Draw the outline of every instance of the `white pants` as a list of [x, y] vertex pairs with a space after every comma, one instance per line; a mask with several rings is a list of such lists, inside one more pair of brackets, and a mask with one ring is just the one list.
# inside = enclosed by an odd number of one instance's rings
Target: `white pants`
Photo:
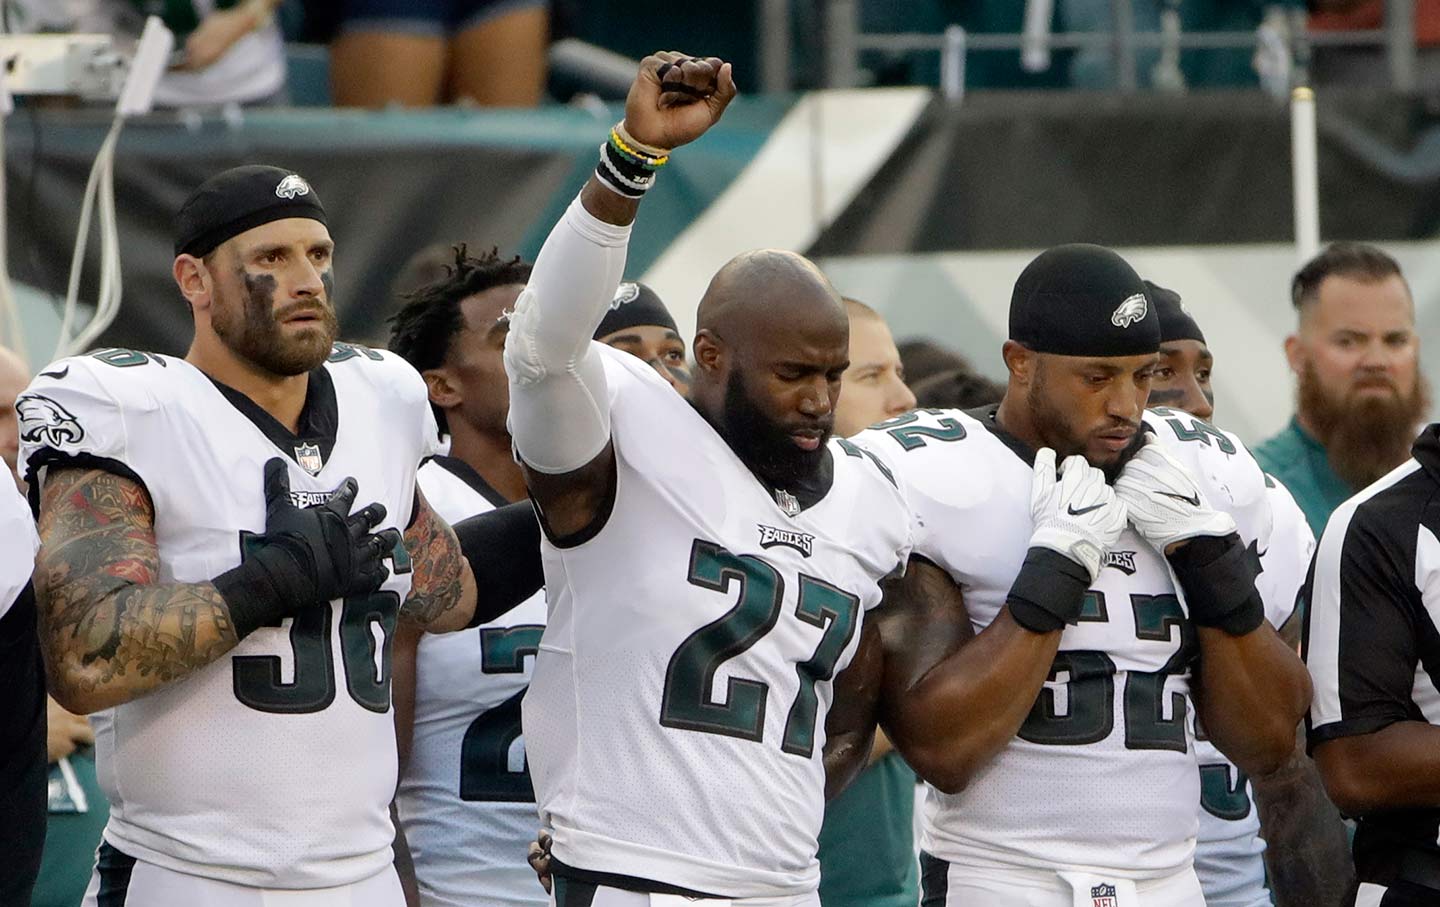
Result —
[[1041, 870], [982, 868], [950, 864], [945, 869], [943, 880], [939, 878], [941, 863], [928, 856], [922, 864], [924, 888], [923, 907], [1090, 907], [1206, 907], [1198, 876], [1189, 868], [1167, 877], [1143, 880], [1128, 880], [1106, 875], [1102, 872], [1054, 872]]
[[818, 891], [801, 895], [765, 898], [695, 899], [677, 895], [652, 894], [602, 886], [593, 886], [593, 897], [591, 887], [571, 884], [577, 888], [563, 900], [556, 900], [561, 889], [555, 888], [551, 898], [552, 907], [620, 907], [821, 907]]
[[287, 890], [252, 888], [178, 872], [127, 857], [102, 843], [102, 852], [81, 907], [405, 907], [405, 897], [393, 866], [361, 882], [331, 888]]

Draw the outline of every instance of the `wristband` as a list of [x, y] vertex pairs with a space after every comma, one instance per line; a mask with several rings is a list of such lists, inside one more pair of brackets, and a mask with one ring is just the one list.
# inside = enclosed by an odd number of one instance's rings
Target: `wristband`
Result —
[[625, 129], [623, 121], [611, 129], [607, 142], [600, 146], [600, 158], [596, 168], [596, 175], [607, 187], [625, 197], [639, 199], [653, 186], [656, 172], [669, 161], [669, 152], [635, 141]]
[[1185, 595], [1191, 621], [1196, 625], [1220, 629], [1237, 637], [1257, 629], [1265, 618], [1263, 601], [1253, 582], [1260, 571], [1258, 559], [1235, 532], [1223, 537], [1202, 536], [1191, 539], [1169, 556], [1168, 560]]
[[278, 624], [280, 620], [293, 614], [296, 608], [305, 604], [305, 591], [301, 586], [307, 583], [312, 590], [315, 585], [304, 560], [288, 549], [290, 544], [282, 535], [250, 553], [240, 565], [215, 577], [211, 582], [225, 601], [238, 639], [243, 639], [259, 627]]
[[1068, 557], [1048, 548], [1032, 547], [1028, 551], [1020, 571], [1011, 587], [1006, 602], [1014, 619], [1025, 629], [1038, 633], [1048, 633], [1063, 629], [1065, 625], [1078, 622], [1085, 595], [1092, 581], [1087, 569]]

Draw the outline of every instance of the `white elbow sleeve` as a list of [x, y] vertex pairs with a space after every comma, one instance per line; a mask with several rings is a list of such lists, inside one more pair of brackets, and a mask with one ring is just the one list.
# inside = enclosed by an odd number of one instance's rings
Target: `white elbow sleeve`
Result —
[[518, 454], [531, 469], [546, 473], [565, 473], [592, 461], [609, 441], [610, 429], [608, 400], [603, 361], [592, 347], [592, 335], [606, 312], [623, 275], [630, 228], [603, 223], [588, 213], [577, 197], [551, 233], [538, 256], [528, 284], [516, 303], [505, 348], [504, 361], [510, 384], [510, 428]]

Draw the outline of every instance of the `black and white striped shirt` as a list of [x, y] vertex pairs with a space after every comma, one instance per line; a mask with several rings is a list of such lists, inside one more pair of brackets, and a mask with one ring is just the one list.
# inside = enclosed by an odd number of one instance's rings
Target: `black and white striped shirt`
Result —
[[[1413, 446], [1413, 458], [1338, 508], [1328, 522], [1311, 567], [1303, 653], [1314, 684], [1314, 697], [1307, 721], [1309, 747], [1341, 737], [1371, 734], [1400, 721], [1423, 721], [1440, 726], [1440, 518], [1440, 423], [1427, 427]], [[1362, 881], [1382, 870], [1385, 854], [1407, 849], [1440, 854], [1440, 809], [1415, 809], [1360, 815], [1355, 844], [1357, 870]]]

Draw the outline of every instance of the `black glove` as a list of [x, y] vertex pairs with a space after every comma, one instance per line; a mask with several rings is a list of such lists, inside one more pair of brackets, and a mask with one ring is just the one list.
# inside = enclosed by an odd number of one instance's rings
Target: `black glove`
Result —
[[287, 464], [278, 456], [265, 463], [266, 532], [251, 539], [242, 564], [219, 575], [212, 581], [228, 605], [238, 638], [243, 638], [259, 626], [274, 624], [304, 608], [349, 595], [373, 592], [388, 575], [382, 560], [393, 548], [399, 534], [392, 529], [376, 535], [371, 532], [387, 513], [382, 504], [373, 503], [351, 515], [350, 511], [359, 487], [353, 478], [345, 478], [327, 504], [300, 509], [291, 502]]

